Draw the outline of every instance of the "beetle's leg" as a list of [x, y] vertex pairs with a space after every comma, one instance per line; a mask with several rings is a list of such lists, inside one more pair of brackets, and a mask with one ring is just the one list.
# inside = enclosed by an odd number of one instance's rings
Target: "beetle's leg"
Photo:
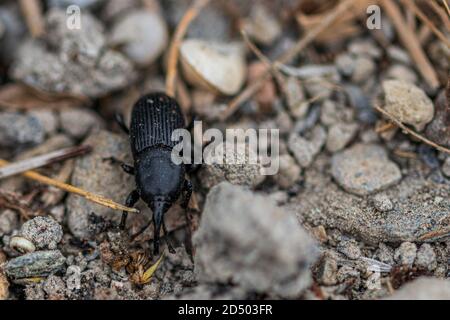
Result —
[[115, 115], [115, 119], [118, 124], [123, 131], [127, 134], [130, 134], [129, 129], [125, 123], [125, 121], [123, 115], [119, 113], [116, 113]]
[[135, 170], [133, 166], [129, 165], [118, 159], [114, 157], [108, 157], [110, 158], [106, 158], [102, 159], [105, 161], [109, 161], [112, 164], [119, 164], [125, 173], [132, 175], [136, 174], [135, 173]]
[[123, 164], [122, 162], [121, 167], [123, 170], [125, 172], [130, 175], [135, 175], [135, 171], [134, 167], [124, 163]]
[[183, 199], [181, 205], [182, 208], [187, 209], [190, 201], [191, 195], [192, 197], [193, 188], [192, 184], [189, 180], [185, 180], [184, 185], [184, 190], [185, 194], [183, 195]]
[[162, 225], [164, 234], [166, 241], [167, 246], [170, 253], [172, 254], [176, 253], [172, 244], [169, 238], [168, 230], [167, 230], [164, 219], [163, 218]]
[[135, 234], [131, 236], [131, 241], [133, 241], [143, 233], [144, 233], [149, 226], [153, 223], [153, 220], [150, 221], [136, 233]]
[[[126, 200], [125, 205], [128, 207], [133, 207], [138, 201], [140, 197], [138, 192], [136, 191], [138, 190], [133, 190], [128, 196]], [[122, 217], [121, 219], [120, 226], [119, 226], [121, 230], [124, 230], [126, 226], [126, 220], [128, 216], [128, 212], [127, 211], [123, 211]]]

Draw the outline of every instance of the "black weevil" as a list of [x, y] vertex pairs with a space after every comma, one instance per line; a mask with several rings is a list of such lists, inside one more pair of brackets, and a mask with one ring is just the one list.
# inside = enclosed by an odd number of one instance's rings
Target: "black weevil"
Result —
[[[171, 158], [172, 149], [177, 145], [178, 141], [172, 141], [172, 132], [177, 129], [185, 128], [185, 122], [183, 114], [176, 100], [163, 93], [151, 93], [140, 98], [133, 107], [129, 129], [125, 124], [122, 116], [118, 115], [117, 119], [120, 126], [129, 136], [135, 167], [122, 163], [124, 171], [135, 176], [136, 188], [128, 196], [125, 202], [126, 206], [133, 207], [140, 198], [149, 206], [153, 213], [152, 221], [146, 224], [133, 238], [144, 232], [153, 221], [154, 227], [154, 253], [159, 254], [159, 239], [161, 226], [166, 237], [167, 231], [164, 220], [164, 213], [183, 195], [181, 206], [187, 209], [192, 192], [192, 185], [185, 177], [187, 166], [182, 163], [178, 165], [173, 162]], [[124, 231], [128, 213], [124, 211], [121, 218], [120, 229]], [[172, 246], [168, 245], [170, 251], [174, 252]]]

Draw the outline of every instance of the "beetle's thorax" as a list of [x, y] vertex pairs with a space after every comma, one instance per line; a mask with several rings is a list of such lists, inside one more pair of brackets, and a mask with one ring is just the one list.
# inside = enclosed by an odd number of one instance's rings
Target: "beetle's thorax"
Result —
[[171, 161], [171, 151], [161, 147], [153, 147], [145, 150], [141, 152], [135, 161], [135, 168], [136, 172], [135, 176], [137, 189], [142, 199], [149, 204], [157, 199], [173, 203], [177, 200], [181, 192], [184, 182], [185, 170], [184, 165], [177, 165]]

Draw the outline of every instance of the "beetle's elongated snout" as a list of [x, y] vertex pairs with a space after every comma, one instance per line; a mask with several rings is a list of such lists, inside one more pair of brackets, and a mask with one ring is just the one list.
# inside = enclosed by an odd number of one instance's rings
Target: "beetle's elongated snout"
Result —
[[159, 254], [160, 238], [160, 232], [163, 221], [164, 215], [170, 206], [167, 202], [163, 201], [160, 201], [156, 200], [158, 201], [153, 201], [150, 206], [152, 210], [153, 214], [154, 234], [154, 253], [155, 255]]

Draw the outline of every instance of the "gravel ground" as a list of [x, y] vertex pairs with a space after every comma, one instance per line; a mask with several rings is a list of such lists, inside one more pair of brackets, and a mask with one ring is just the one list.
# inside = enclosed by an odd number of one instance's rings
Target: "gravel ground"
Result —
[[[188, 120], [194, 117], [207, 129], [279, 129], [279, 169], [276, 175], [264, 175], [265, 166], [248, 162], [250, 157], [267, 149], [249, 150], [238, 165], [204, 165], [191, 175], [196, 200], [186, 212], [177, 203], [165, 214], [168, 235], [163, 237], [164, 256], [153, 255], [153, 227], [133, 241], [130, 236], [152, 219], [152, 211], [141, 201], [136, 204], [141, 213], [129, 215], [126, 232], [118, 231], [121, 213], [96, 204], [78, 196], [17, 176], [0, 179], [0, 300], [155, 299], [450, 299], [450, 154], [449, 112], [450, 108], [449, 48], [417, 18], [413, 32], [419, 47], [412, 51], [404, 41], [392, 16], [384, 13], [381, 30], [368, 30], [365, 25], [367, 2], [361, 11], [347, 11], [348, 17], [316, 36], [314, 42], [281, 67], [237, 111], [225, 120], [221, 117], [230, 100], [263, 76], [268, 62], [252, 53], [239, 32], [239, 27], [271, 62], [287, 51], [332, 10], [336, 1], [211, 1], [190, 26], [181, 44], [177, 98]], [[191, 1], [47, 0], [43, 5], [44, 33], [32, 38], [17, 1], [3, 1], [0, 5], [0, 158], [12, 162], [86, 143], [94, 148], [89, 154], [37, 169], [39, 173], [123, 203], [135, 183], [112, 158], [132, 164], [129, 140], [113, 119], [119, 111], [128, 123], [133, 103], [144, 93], [164, 90], [168, 49], [174, 30]], [[81, 8], [81, 29], [69, 29], [65, 9], [72, 3]], [[437, 148], [395, 126], [375, 110], [378, 105], [408, 129], [442, 147]], [[423, 55], [431, 70], [416, 62], [417, 49]], [[422, 2], [419, 9], [434, 17], [434, 10]], [[225, 148], [223, 157], [236, 157], [235, 149]], [[168, 241], [175, 246], [175, 254], [165, 250]], [[145, 271], [153, 266], [157, 268], [149, 279]], [[239, 146], [246, 148], [250, 142], [243, 140]], [[449, 40], [449, 30], [441, 30]]]

